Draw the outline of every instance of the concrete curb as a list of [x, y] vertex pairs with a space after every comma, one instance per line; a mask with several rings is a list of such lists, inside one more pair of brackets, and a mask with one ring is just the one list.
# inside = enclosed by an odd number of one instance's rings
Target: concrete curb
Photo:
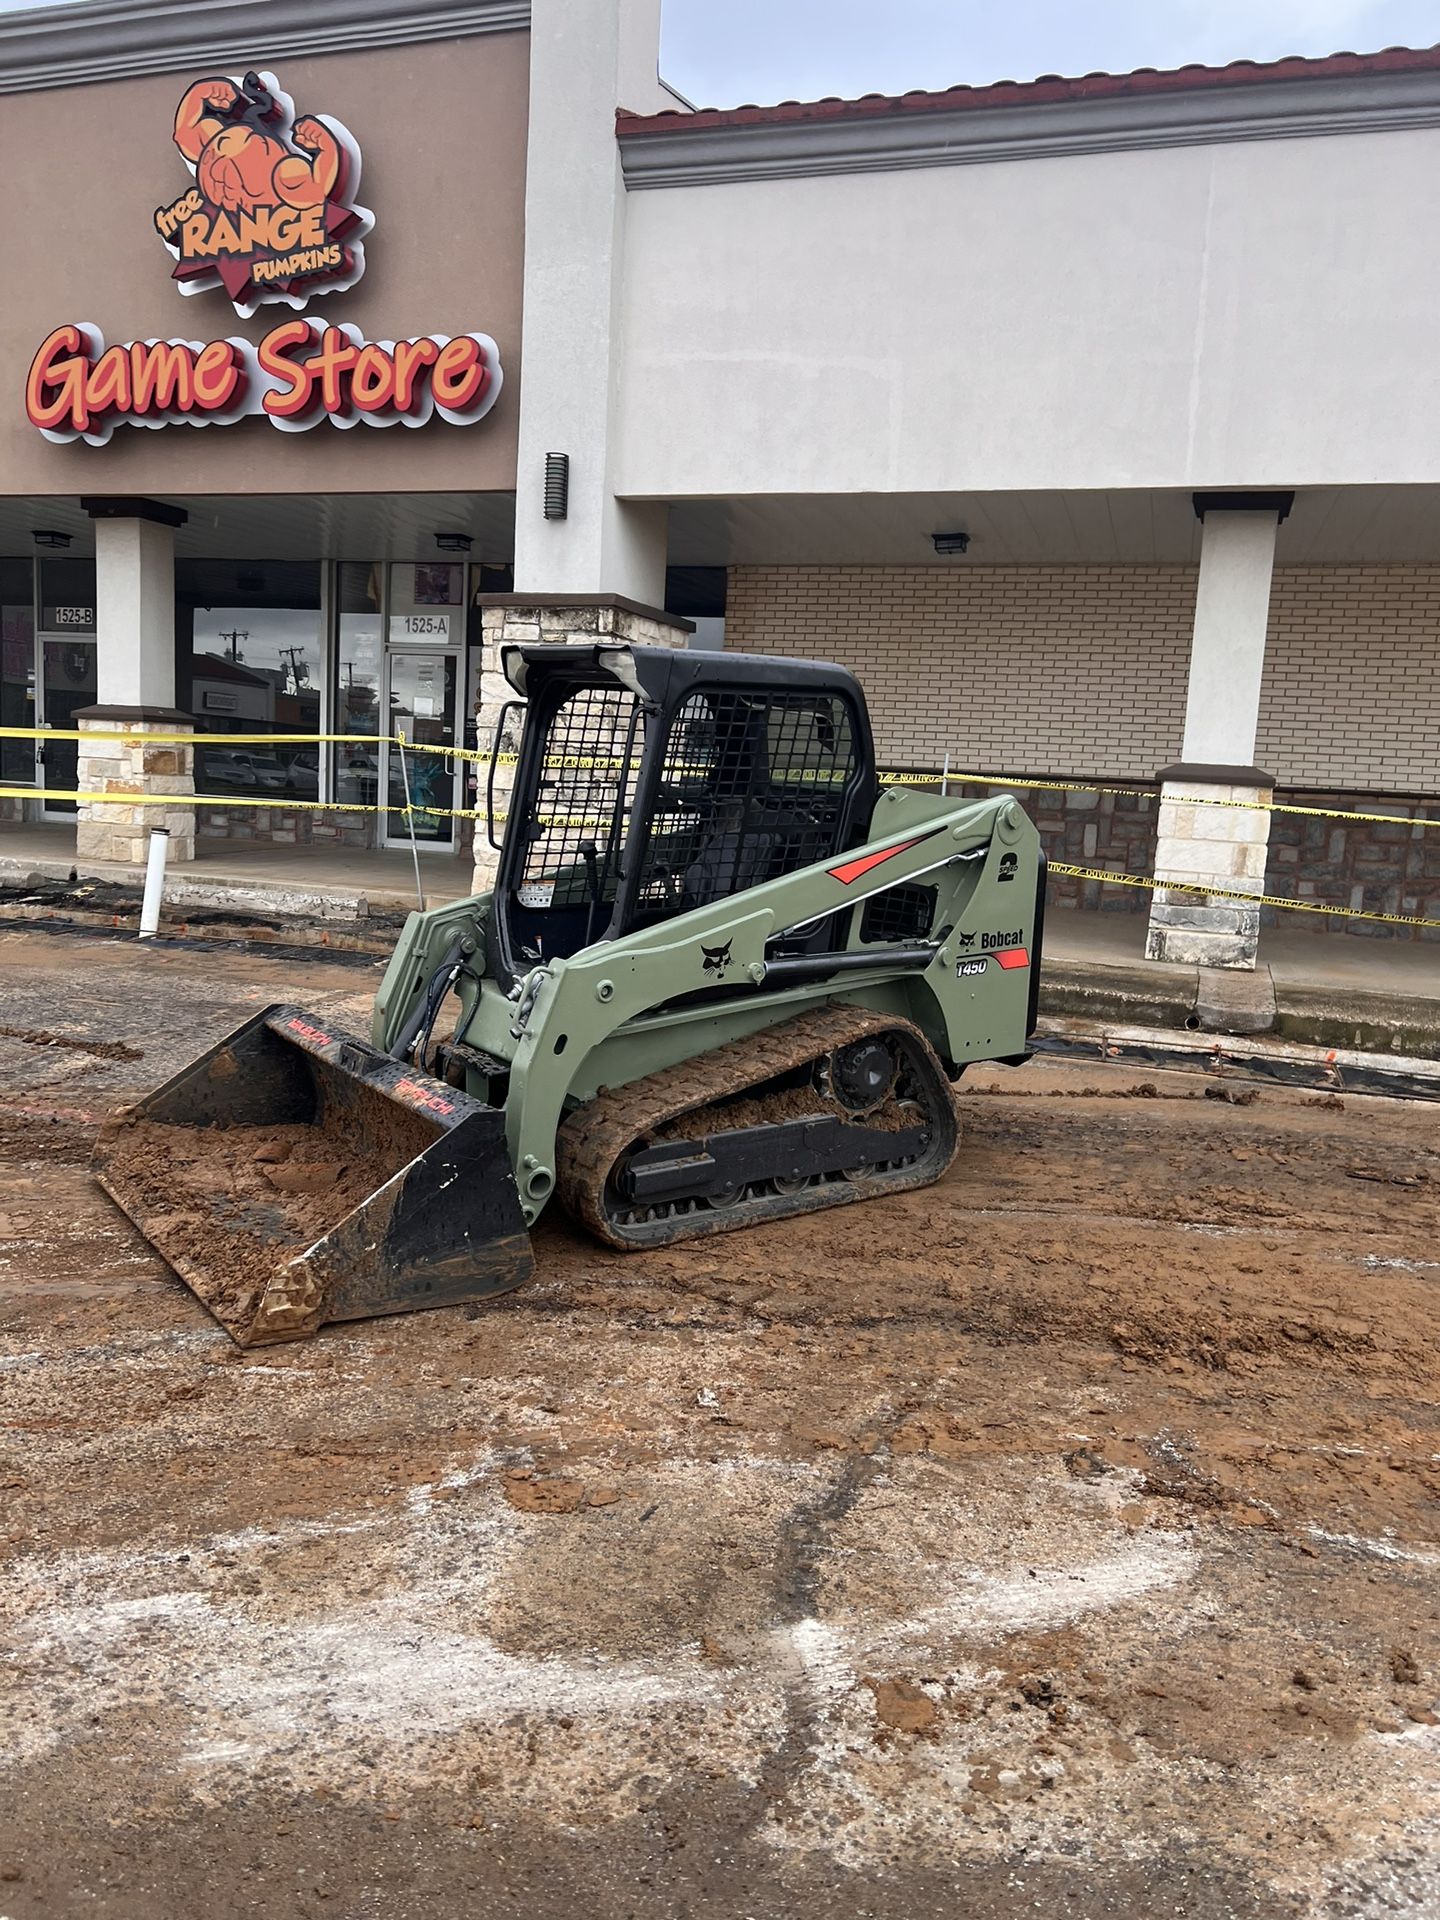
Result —
[[1114, 965], [1047, 959], [1042, 965], [1039, 1010], [1045, 1019], [1076, 1019], [1098, 1024], [1274, 1035], [1277, 1040], [1296, 1044], [1440, 1060], [1440, 999], [1289, 982], [1270, 982], [1274, 1012], [1266, 1025], [1240, 1024], [1263, 1010], [1264, 984], [1242, 990], [1236, 1008], [1222, 1007], [1212, 970], [1141, 962]]
[[[347, 922], [364, 920], [371, 913], [407, 912], [415, 906], [413, 893], [390, 889], [368, 890], [334, 887], [322, 891], [257, 879], [252, 881], [201, 867], [172, 868], [166, 874], [165, 899], [167, 908], [277, 914], [300, 918]], [[137, 890], [143, 885], [144, 869], [120, 863], [91, 861], [0, 858], [0, 886], [22, 886], [42, 882], [95, 881]]]

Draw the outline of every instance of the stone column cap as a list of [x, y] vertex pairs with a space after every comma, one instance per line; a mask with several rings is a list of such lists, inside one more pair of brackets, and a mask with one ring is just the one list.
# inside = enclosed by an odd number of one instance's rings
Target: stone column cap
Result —
[[504, 609], [551, 608], [568, 610], [607, 609], [625, 612], [689, 633], [696, 631], [694, 622], [665, 610], [613, 593], [574, 594], [520, 593], [484, 592], [474, 595], [474, 603], [482, 608], [491, 607]]
[[1216, 763], [1191, 763], [1181, 762], [1162, 768], [1155, 777], [1160, 782], [1183, 782], [1273, 789], [1277, 782], [1273, 775], [1255, 766], [1241, 766]]
[[112, 721], [130, 724], [154, 724], [168, 726], [185, 725], [193, 730], [195, 722], [192, 714], [171, 707], [140, 705], [97, 705], [75, 710], [72, 717], [76, 720]]

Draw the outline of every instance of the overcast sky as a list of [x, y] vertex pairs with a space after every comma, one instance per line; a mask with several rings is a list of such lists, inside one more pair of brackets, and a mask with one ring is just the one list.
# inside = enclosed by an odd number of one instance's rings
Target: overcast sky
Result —
[[[662, 69], [668, 81], [698, 105], [723, 105], [926, 88], [1064, 73], [1276, 58], [1291, 52], [1317, 56], [1340, 49], [1371, 51], [1390, 45], [1430, 46], [1440, 41], [1440, 0], [882, 0], [666, 0]], [[1, 13], [50, 0], [0, 0]]]
[[750, 0], [666, 0], [662, 70], [667, 81], [698, 105], [723, 105], [926, 88], [1092, 71], [1273, 58], [1292, 53], [1319, 55], [1342, 49], [1369, 51], [1392, 45], [1430, 46], [1440, 41], [1440, 0], [1007, 0]]

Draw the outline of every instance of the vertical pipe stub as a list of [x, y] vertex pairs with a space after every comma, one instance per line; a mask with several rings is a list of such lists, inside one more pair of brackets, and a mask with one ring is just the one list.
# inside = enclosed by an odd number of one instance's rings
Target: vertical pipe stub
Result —
[[158, 931], [170, 834], [167, 827], [152, 827], [149, 831], [147, 861], [138, 938], [143, 940], [155, 937]]

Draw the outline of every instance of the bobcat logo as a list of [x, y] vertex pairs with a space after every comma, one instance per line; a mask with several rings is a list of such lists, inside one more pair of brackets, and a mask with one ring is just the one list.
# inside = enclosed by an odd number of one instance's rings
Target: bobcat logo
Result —
[[722, 946], [714, 947], [701, 946], [704, 972], [722, 979], [731, 962], [732, 939]]
[[966, 932], [962, 931], [957, 935], [962, 948], [969, 948], [973, 946], [976, 936], [974, 932]]

